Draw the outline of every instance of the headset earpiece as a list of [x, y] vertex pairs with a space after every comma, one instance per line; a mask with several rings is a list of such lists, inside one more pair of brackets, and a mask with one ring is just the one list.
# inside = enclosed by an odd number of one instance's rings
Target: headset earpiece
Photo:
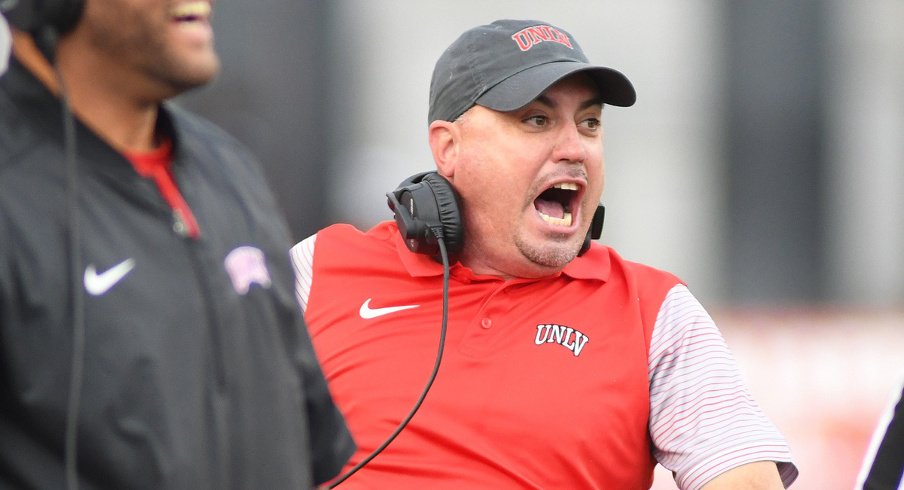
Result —
[[84, 0], [0, 0], [0, 9], [11, 25], [22, 31], [33, 33], [43, 27], [50, 26], [59, 34], [65, 33], [73, 27], [79, 19], [84, 7]]
[[0, 0], [0, 11], [7, 19], [10, 25], [19, 30], [35, 34], [47, 27], [52, 28], [56, 35], [66, 33], [75, 26], [81, 16], [84, 6], [84, 0]]
[[435, 172], [423, 172], [410, 177], [401, 183], [397, 189], [387, 194], [389, 208], [394, 212], [394, 218], [407, 247], [413, 252], [429, 255], [437, 261], [441, 261], [437, 239], [433, 230], [441, 231], [451, 263], [455, 262], [463, 244], [463, 231], [458, 197], [448, 180]]

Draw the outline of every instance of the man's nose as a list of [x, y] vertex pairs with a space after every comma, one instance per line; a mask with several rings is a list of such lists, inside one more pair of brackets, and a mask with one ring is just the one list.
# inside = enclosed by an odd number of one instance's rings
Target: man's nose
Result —
[[557, 162], [584, 162], [586, 155], [586, 147], [576, 124], [571, 121], [561, 127], [557, 133], [553, 157], [553, 160]]

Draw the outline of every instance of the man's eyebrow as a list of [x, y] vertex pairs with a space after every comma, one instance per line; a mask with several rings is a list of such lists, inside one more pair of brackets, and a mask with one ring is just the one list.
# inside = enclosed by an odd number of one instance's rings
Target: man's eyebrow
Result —
[[584, 109], [589, 108], [593, 106], [600, 106], [601, 110], [604, 103], [600, 96], [596, 96], [587, 100], [581, 104], [580, 109]]
[[545, 105], [550, 107], [555, 108], [557, 104], [551, 99], [544, 94], [541, 94], [535, 98], [534, 101]]
[[[596, 105], [603, 106], [603, 101], [600, 96], [595, 96], [586, 100], [580, 105], [579, 109], [582, 110]], [[538, 102], [552, 108], [556, 108], [557, 103], [548, 97], [544, 94], [541, 94], [534, 99], [535, 102]]]

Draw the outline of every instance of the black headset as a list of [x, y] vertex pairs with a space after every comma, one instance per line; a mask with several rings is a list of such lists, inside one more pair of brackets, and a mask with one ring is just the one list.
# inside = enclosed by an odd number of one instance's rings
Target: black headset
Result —
[[412, 252], [426, 254], [439, 261], [439, 249], [437, 239], [437, 232], [444, 240], [451, 264], [455, 262], [464, 242], [462, 220], [458, 195], [447, 180], [436, 172], [422, 172], [405, 179], [397, 189], [387, 194], [389, 208], [394, 212], [394, 219], [407, 246]]
[[0, 0], [0, 10], [12, 26], [27, 32], [33, 32], [45, 26], [51, 26], [59, 33], [65, 33], [74, 26], [79, 19], [84, 6], [84, 0]]
[[0, 0], [0, 12], [8, 21], [10, 25], [21, 31], [31, 33], [42, 52], [51, 60], [56, 38], [72, 29], [78, 21], [84, 8], [84, 0]]
[[[387, 194], [389, 208], [392, 210], [401, 235], [410, 251], [428, 255], [439, 261], [439, 252], [436, 233], [440, 233], [444, 239], [451, 263], [454, 263], [464, 244], [464, 235], [459, 197], [448, 180], [434, 171], [416, 174], [404, 180], [397, 189]], [[578, 255], [583, 255], [590, 247], [591, 241], [600, 238], [604, 222], [605, 208], [600, 203], [594, 213], [590, 227]]]

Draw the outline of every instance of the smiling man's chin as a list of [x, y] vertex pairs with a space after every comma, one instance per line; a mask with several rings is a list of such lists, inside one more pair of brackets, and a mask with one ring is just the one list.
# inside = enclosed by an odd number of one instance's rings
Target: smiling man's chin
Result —
[[213, 51], [204, 53], [199, 52], [191, 53], [177, 53], [167, 57], [164, 61], [150, 68], [151, 74], [173, 91], [179, 93], [205, 85], [212, 81], [219, 72], [220, 65], [218, 56]]

